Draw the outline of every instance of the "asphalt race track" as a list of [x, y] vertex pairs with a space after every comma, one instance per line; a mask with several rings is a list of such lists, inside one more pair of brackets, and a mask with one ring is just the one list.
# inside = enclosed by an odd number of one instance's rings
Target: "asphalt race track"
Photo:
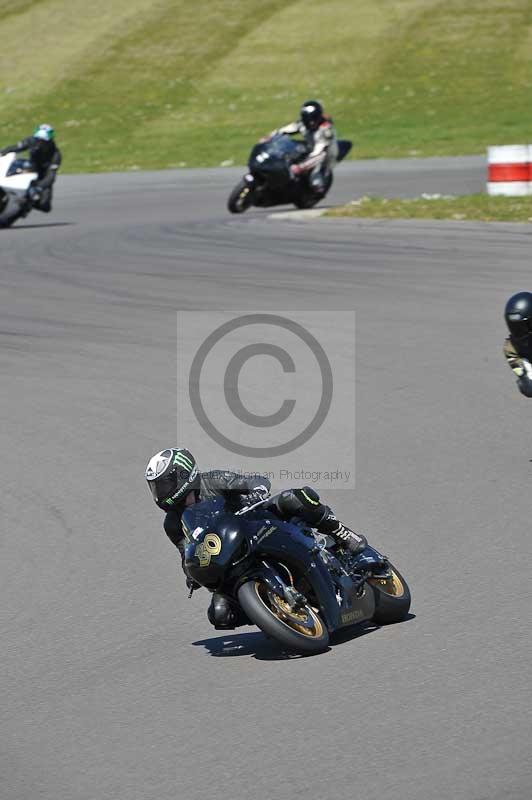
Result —
[[[532, 228], [527, 225], [333, 220], [279, 221], [258, 210], [231, 218], [224, 203], [241, 170], [230, 169], [60, 178], [52, 215], [34, 214], [0, 235], [2, 517], [1, 587], [2, 681], [2, 800], [189, 800], [262, 798], [320, 800], [521, 800], [532, 795], [530, 748], [530, 571], [531, 556], [532, 404], [518, 393], [502, 355], [504, 301], [511, 292], [531, 287]], [[356, 492], [333, 491], [326, 499], [349, 521], [395, 561], [412, 586], [412, 618], [390, 628], [355, 627], [327, 652], [313, 658], [287, 658], [255, 628], [216, 632], [206, 620], [207, 592], [187, 598], [175, 551], [167, 540], [142, 475], [149, 455], [174, 442], [176, 426], [175, 312], [179, 309], [356, 310]], [[342, 164], [328, 201], [336, 203], [364, 194], [463, 193], [482, 190], [485, 169], [481, 158]], [[204, 467], [213, 467], [207, 441], [194, 448]]]

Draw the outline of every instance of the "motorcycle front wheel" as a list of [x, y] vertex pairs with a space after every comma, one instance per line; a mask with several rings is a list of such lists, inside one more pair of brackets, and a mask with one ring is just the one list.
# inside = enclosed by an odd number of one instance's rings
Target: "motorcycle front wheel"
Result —
[[252, 205], [252, 190], [248, 183], [245, 179], [242, 179], [232, 191], [229, 197], [227, 205], [228, 210], [232, 213], [242, 213]]
[[411, 602], [411, 594], [406, 581], [394, 566], [390, 564], [390, 576], [386, 578], [369, 578], [368, 583], [372, 586], [375, 597], [375, 610], [372, 620], [378, 624], [392, 624], [404, 620], [408, 614]]
[[329, 635], [326, 627], [320, 617], [309, 604], [294, 610], [281, 596], [277, 594], [264, 582], [254, 579], [242, 585], [238, 592], [238, 600], [248, 618], [268, 636], [276, 640], [287, 649], [301, 653], [310, 654], [318, 653], [327, 649], [329, 642]]
[[10, 217], [6, 219], [2, 220], [0, 218], [0, 228], [8, 228], [12, 226], [22, 215], [21, 214], [17, 212]]

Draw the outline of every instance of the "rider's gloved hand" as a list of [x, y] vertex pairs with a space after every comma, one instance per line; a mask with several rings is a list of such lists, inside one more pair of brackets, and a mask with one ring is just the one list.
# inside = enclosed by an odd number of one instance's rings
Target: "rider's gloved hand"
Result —
[[263, 486], [259, 486], [254, 488], [252, 492], [242, 496], [242, 500], [245, 505], [253, 505], [262, 501], [266, 499], [269, 495], [269, 491], [267, 487]]
[[301, 174], [303, 170], [299, 164], [294, 164], [290, 166], [290, 170], [291, 174], [293, 177], [297, 177]]

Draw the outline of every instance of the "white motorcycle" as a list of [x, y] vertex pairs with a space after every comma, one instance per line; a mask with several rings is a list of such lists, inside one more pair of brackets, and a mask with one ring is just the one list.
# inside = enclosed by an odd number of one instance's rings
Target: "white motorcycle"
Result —
[[27, 215], [33, 206], [28, 194], [32, 181], [37, 180], [37, 174], [32, 167], [31, 162], [26, 159], [17, 158], [17, 153], [10, 153], [0, 157], [0, 228], [10, 226], [19, 218]]

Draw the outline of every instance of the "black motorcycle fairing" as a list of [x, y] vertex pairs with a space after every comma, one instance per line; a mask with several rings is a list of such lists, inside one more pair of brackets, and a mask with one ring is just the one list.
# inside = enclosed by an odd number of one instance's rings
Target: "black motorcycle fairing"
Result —
[[294, 573], [296, 590], [298, 586], [298, 579], [306, 581], [327, 627], [330, 632], [341, 627], [371, 618], [375, 605], [372, 592], [362, 587], [358, 588], [358, 582], [345, 572], [335, 557], [318, 547], [314, 535], [298, 525], [281, 521], [274, 518], [264, 532], [260, 541], [254, 546], [268, 564], [279, 562], [285, 565]]
[[204, 527], [211, 523], [212, 517], [225, 512], [225, 503], [223, 497], [214, 497], [186, 507], [181, 517], [183, 528], [187, 541], [196, 527]]
[[246, 538], [240, 527], [239, 521], [230, 520], [233, 515], [221, 516], [208, 530], [196, 528], [193, 541], [187, 542], [185, 546], [185, 566], [187, 574], [199, 584], [213, 590], [220, 586], [228, 569], [234, 561], [245, 555], [247, 551]]
[[265, 206], [276, 205], [288, 202], [293, 202], [300, 192], [300, 182], [293, 180], [290, 170], [290, 166], [298, 162], [308, 154], [307, 146], [285, 134], [277, 134], [266, 141], [256, 144], [251, 151], [248, 163], [249, 174], [254, 182], [254, 189], [253, 204], [257, 206]]
[[302, 592], [319, 611], [329, 632], [371, 618], [375, 609], [374, 594], [365, 581], [363, 568], [359, 575], [349, 573], [335, 556], [320, 546], [311, 532], [297, 524], [281, 520], [262, 506], [240, 515], [225, 511], [223, 498], [216, 498], [188, 507], [183, 514], [184, 527], [187, 531], [185, 549], [185, 568], [190, 577], [209, 590], [224, 593], [236, 600], [238, 589], [244, 582], [254, 579], [263, 581], [277, 594], [288, 599], [290, 592]]
[[293, 139], [285, 134], [277, 134], [264, 142], [260, 142], [254, 146], [249, 157], [248, 166], [250, 173], [255, 176], [267, 176], [271, 186], [282, 185], [290, 180], [290, 165], [298, 162], [308, 154], [308, 148], [304, 143]]

